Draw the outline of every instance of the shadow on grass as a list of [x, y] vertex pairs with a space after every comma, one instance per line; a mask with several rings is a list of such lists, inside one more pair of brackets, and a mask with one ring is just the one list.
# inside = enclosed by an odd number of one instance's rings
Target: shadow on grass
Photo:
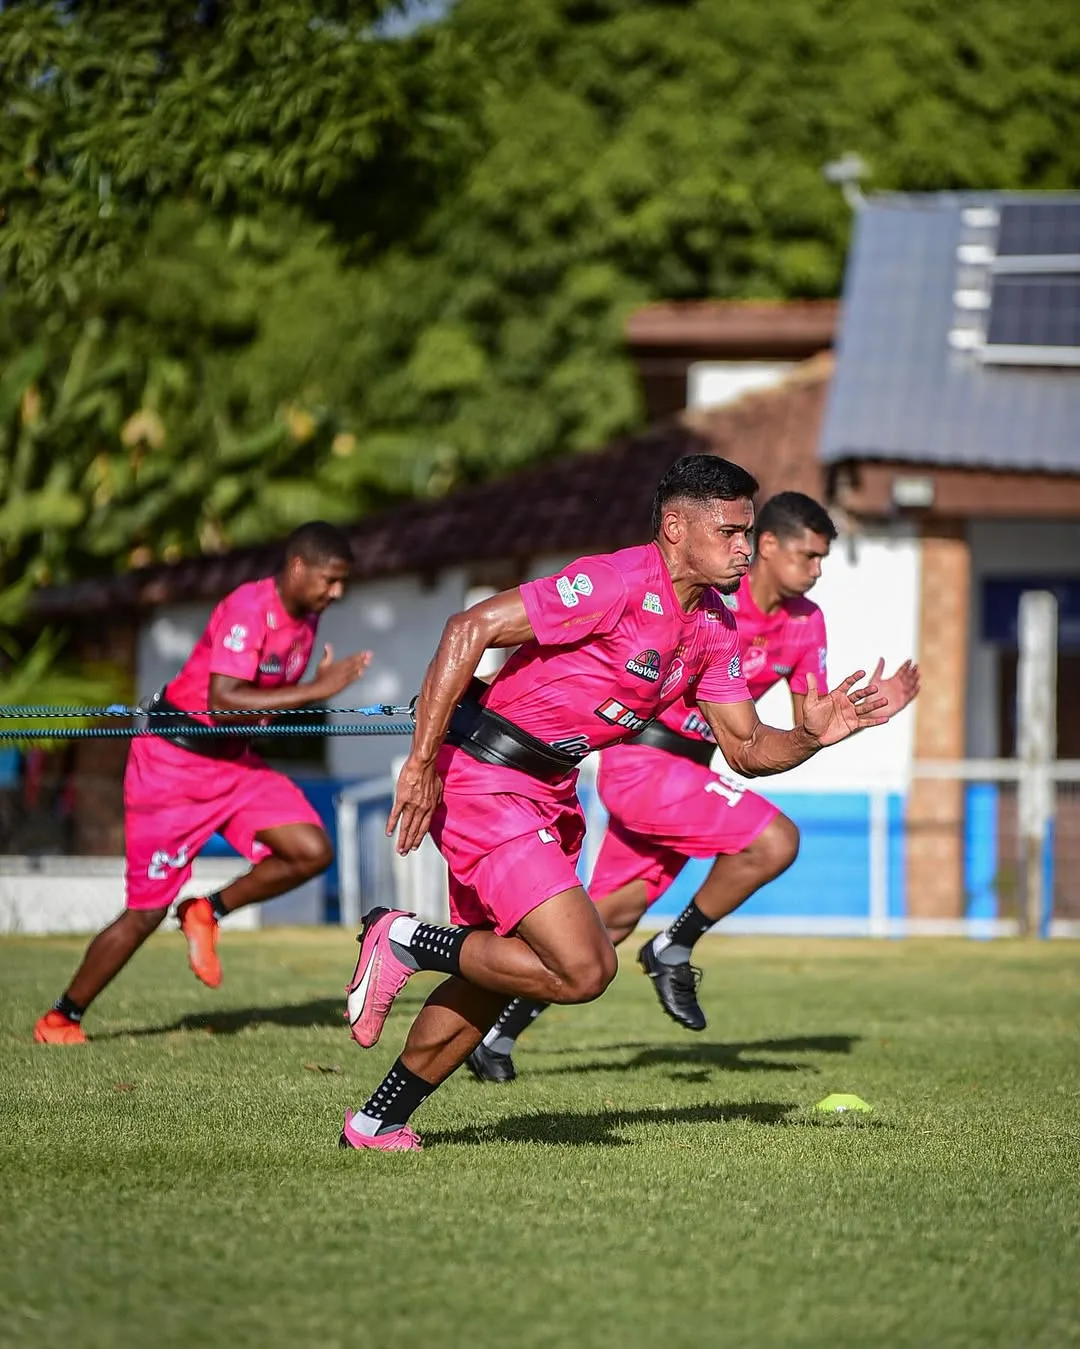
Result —
[[344, 996], [338, 998], [317, 999], [302, 1003], [272, 1007], [252, 1007], [188, 1014], [169, 1024], [103, 1032], [88, 1037], [93, 1041], [158, 1036], [179, 1032], [206, 1032], [222, 1035], [236, 1034], [254, 1025], [264, 1024], [287, 1027], [301, 1027], [344, 1026]]
[[669, 1108], [659, 1106], [628, 1110], [615, 1109], [586, 1113], [557, 1111], [520, 1114], [487, 1124], [446, 1131], [424, 1131], [424, 1146], [450, 1145], [489, 1145], [493, 1143], [533, 1143], [563, 1145], [624, 1147], [633, 1145], [632, 1141], [619, 1135], [619, 1131], [635, 1125], [710, 1124], [744, 1121], [758, 1125], [775, 1126], [784, 1124], [789, 1113], [798, 1109], [794, 1104], [773, 1102], [721, 1103]]
[[[861, 1037], [850, 1035], [818, 1035], [742, 1042], [721, 1043], [697, 1041], [686, 1044], [669, 1044], [644, 1047], [631, 1058], [624, 1060], [593, 1060], [572, 1065], [536, 1070], [536, 1076], [609, 1072], [629, 1072], [658, 1067], [671, 1067], [680, 1080], [687, 1078], [687, 1070], [708, 1069], [732, 1072], [798, 1072], [815, 1071], [811, 1064], [756, 1057], [761, 1054], [802, 1054], [806, 1053], [848, 1055]], [[602, 1047], [610, 1050], [637, 1048], [637, 1045]]]

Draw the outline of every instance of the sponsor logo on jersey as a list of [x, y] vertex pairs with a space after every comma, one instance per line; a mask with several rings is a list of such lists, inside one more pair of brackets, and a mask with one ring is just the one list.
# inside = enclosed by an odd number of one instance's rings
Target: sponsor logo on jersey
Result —
[[550, 742], [553, 748], [576, 758], [584, 758], [588, 753], [590, 748], [588, 738], [584, 735], [579, 734]]
[[827, 659], [827, 648], [823, 646], [818, 649], [819, 668], [823, 672], [825, 671]]
[[646, 649], [627, 661], [624, 668], [632, 674], [651, 683], [655, 683], [659, 679], [660, 665], [660, 659], [659, 652], [654, 649]]
[[593, 593], [593, 583], [586, 573], [578, 573], [572, 579], [566, 576], [559, 577], [556, 583], [556, 589], [564, 606], [568, 608], [576, 607], [579, 602], [579, 596], [583, 595], [587, 597]]
[[793, 672], [794, 667], [791, 665], [776, 664], [775, 662], [772, 666], [772, 670], [777, 674], [784, 677], [791, 675]]
[[704, 612], [704, 619], [708, 622], [722, 622], [722, 611], [714, 609], [706, 609]]
[[652, 592], [646, 592], [643, 600], [642, 607], [644, 611], [653, 613], [659, 615], [663, 615], [663, 608], [659, 596]]
[[661, 687], [661, 696], [665, 695], [672, 689], [676, 687], [683, 677], [685, 670], [684, 662], [680, 658], [676, 658], [673, 662], [665, 679]]
[[259, 665], [259, 673], [269, 676], [275, 676], [280, 674], [282, 670], [281, 660], [277, 655], [271, 654], [264, 659]]
[[682, 731], [690, 734], [694, 734], [711, 743], [715, 743], [715, 737], [706, 720], [697, 711], [690, 711], [682, 725]]
[[248, 633], [244, 626], [237, 624], [232, 626], [230, 631], [223, 639], [223, 645], [234, 652], [239, 653], [244, 650]]
[[608, 699], [595, 710], [595, 714], [611, 724], [636, 732], [641, 730], [648, 724], [649, 718], [642, 717], [615, 699]]
[[729, 662], [728, 673], [729, 677], [733, 679], [737, 679], [741, 677], [741, 666], [740, 657], [737, 652]]

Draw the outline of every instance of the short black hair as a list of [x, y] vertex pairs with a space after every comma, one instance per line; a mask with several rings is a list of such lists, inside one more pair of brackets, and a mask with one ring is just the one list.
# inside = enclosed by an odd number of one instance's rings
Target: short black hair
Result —
[[655, 493], [652, 510], [652, 532], [655, 539], [659, 534], [664, 508], [672, 501], [682, 499], [698, 502], [705, 502], [717, 500], [733, 501], [745, 498], [752, 499], [758, 490], [758, 483], [751, 474], [734, 463], [710, 454], [685, 455], [674, 463], [662, 477]]
[[790, 491], [777, 494], [767, 500], [757, 515], [757, 533], [759, 537], [767, 531], [783, 542], [801, 536], [806, 529], [831, 541], [837, 537], [837, 528], [825, 508], [812, 497], [799, 492]]
[[285, 541], [285, 555], [286, 561], [296, 556], [309, 565], [318, 565], [333, 561], [342, 561], [352, 565], [354, 558], [348, 539], [342, 530], [329, 522], [319, 520], [305, 523], [296, 528]]

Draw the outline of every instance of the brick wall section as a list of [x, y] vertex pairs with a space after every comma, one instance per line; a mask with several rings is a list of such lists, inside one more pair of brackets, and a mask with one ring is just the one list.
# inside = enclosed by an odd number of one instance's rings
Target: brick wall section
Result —
[[[921, 690], [916, 704], [915, 759], [963, 759], [967, 677], [970, 574], [970, 552], [962, 522], [936, 522], [925, 526], [922, 542], [919, 647]], [[959, 782], [914, 779], [907, 807], [908, 839], [907, 852], [908, 914], [913, 917], [955, 918], [963, 915], [965, 904], [963, 877], [964, 789]]]

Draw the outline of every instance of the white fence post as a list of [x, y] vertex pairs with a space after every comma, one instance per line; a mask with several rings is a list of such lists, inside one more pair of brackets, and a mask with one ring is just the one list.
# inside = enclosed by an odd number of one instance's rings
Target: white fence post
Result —
[[1017, 755], [1022, 768], [1018, 794], [1022, 890], [1019, 916], [1022, 933], [1037, 938], [1052, 897], [1043, 893], [1045, 849], [1053, 821], [1056, 795], [1050, 769], [1056, 752], [1056, 729], [1058, 618], [1056, 597], [1048, 591], [1029, 591], [1021, 595], [1019, 607], [1019, 651], [1017, 685]]

